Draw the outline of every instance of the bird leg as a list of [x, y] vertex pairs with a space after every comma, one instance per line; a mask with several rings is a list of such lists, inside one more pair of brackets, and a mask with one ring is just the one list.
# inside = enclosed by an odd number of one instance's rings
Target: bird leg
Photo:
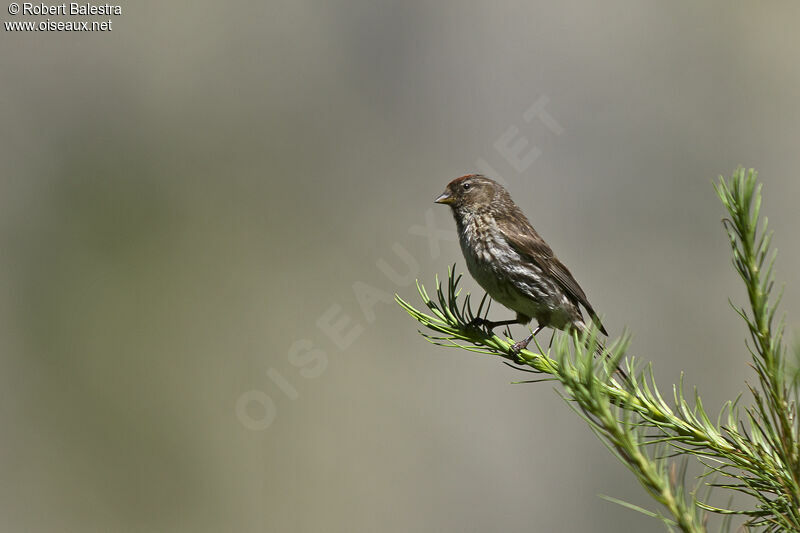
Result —
[[546, 326], [539, 325], [527, 338], [514, 344], [510, 349], [510, 350], [515, 357], [520, 353], [520, 351], [526, 348], [536, 334], [537, 334]]
[[467, 325], [470, 327], [475, 327], [477, 328], [483, 326], [489, 329], [490, 331], [499, 326], [505, 326], [520, 323], [518, 319], [507, 320], [503, 321], [490, 321], [481, 317], [476, 317]]

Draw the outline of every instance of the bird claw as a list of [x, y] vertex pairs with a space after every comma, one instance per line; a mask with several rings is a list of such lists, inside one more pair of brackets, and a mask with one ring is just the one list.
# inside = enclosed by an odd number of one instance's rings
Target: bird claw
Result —
[[487, 320], [481, 317], [476, 317], [470, 321], [467, 325], [468, 328], [475, 329], [480, 329], [483, 327], [488, 327], [491, 323]]
[[515, 343], [511, 346], [509, 350], [512, 355], [517, 359], [522, 349], [526, 349], [533, 337], [531, 334], [530, 336], [523, 340]]

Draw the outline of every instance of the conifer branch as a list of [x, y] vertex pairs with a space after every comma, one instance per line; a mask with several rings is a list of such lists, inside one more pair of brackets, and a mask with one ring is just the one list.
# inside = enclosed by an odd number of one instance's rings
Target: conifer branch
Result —
[[[749, 387], [755, 403], [740, 409], [740, 397], [726, 403], [715, 418], [705, 410], [698, 390], [687, 398], [681, 379], [665, 400], [656, 383], [651, 363], [639, 369], [634, 358], [624, 359], [631, 338], [627, 333], [604, 348], [599, 344], [595, 325], [582, 334], [558, 333], [550, 349], [539, 346], [514, 353], [514, 339], [496, 335], [480, 323], [488, 317], [485, 295], [475, 311], [469, 294], [462, 295], [458, 286], [462, 276], [450, 268], [445, 286], [437, 279], [434, 299], [418, 281], [417, 290], [428, 311], [422, 312], [397, 295], [395, 300], [428, 331], [419, 331], [431, 343], [500, 357], [563, 385], [563, 397], [632, 473], [651, 497], [666, 509], [667, 515], [624, 504], [661, 519], [667, 527], [687, 532], [705, 532], [706, 512], [747, 517], [746, 527], [771, 532], [800, 530], [800, 465], [796, 409], [798, 392], [797, 380], [787, 381], [783, 339], [784, 323], [773, 324], [780, 296], [772, 301], [774, 252], [770, 251], [771, 233], [766, 231], [766, 218], [760, 221], [761, 187], [756, 185], [756, 173], [739, 168], [728, 181], [721, 178], [715, 188], [730, 217], [722, 221], [730, 239], [734, 266], [747, 288], [749, 308], [733, 306], [748, 328], [750, 339], [747, 344], [758, 379], [758, 386]], [[750, 495], [756, 503], [748, 509], [733, 509], [710, 505], [707, 496], [697, 496], [699, 485]], [[685, 465], [688, 458], [699, 462], [707, 470], [697, 487], [686, 489]], [[620, 381], [614, 369], [620, 362], [631, 379]], [[594, 358], [598, 347], [611, 357]], [[684, 468], [676, 468], [675, 456], [682, 459]]]

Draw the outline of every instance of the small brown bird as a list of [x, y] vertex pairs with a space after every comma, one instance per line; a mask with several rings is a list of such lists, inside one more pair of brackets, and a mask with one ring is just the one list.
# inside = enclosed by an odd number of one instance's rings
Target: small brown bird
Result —
[[539, 235], [505, 189], [498, 183], [482, 175], [470, 174], [452, 180], [435, 202], [450, 205], [456, 222], [461, 247], [470, 273], [483, 289], [495, 300], [517, 313], [517, 319], [497, 322], [479, 321], [490, 328], [517, 323], [525, 325], [535, 318], [538, 323], [537, 329], [524, 340], [516, 343], [512, 349], [516, 354], [527, 346], [535, 334], [545, 327], [582, 331], [587, 328], [579, 306], [583, 306], [603, 334], [607, 334], [584, 292], [565, 265], [560, 262], [546, 242]]

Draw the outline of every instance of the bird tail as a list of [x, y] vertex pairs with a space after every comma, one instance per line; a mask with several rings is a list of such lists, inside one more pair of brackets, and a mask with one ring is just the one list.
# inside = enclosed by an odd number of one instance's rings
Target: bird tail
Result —
[[[587, 306], [587, 310], [592, 320], [599, 330], [604, 335], [609, 336], [601, 321], [600, 318], [595, 311], [591, 308]], [[584, 323], [584, 328], [586, 327]]]
[[[605, 357], [611, 361], [615, 360], [616, 358], [612, 352], [606, 348], [606, 345], [598, 339], [595, 339], [595, 356]], [[628, 384], [632, 384], [632, 380], [626, 371], [621, 366], [621, 361], [617, 361], [613, 372], [617, 374]], [[575, 328], [580, 333], [588, 333], [589, 329], [585, 323], [581, 321], [575, 324]], [[597, 320], [593, 315], [593, 319], [600, 329], [603, 334], [607, 335], [598, 318]], [[590, 343], [587, 339], [586, 346], [588, 347]]]
[[[605, 355], [609, 360], [613, 361], [615, 358], [614, 354], [606, 348], [604, 344], [598, 341], [597, 342], [595, 352], [597, 356], [601, 356]], [[631, 384], [632, 381], [628, 373], [621, 367], [621, 360], [616, 362], [614, 369], [614, 373], [619, 375], [625, 382], [627, 384]]]

